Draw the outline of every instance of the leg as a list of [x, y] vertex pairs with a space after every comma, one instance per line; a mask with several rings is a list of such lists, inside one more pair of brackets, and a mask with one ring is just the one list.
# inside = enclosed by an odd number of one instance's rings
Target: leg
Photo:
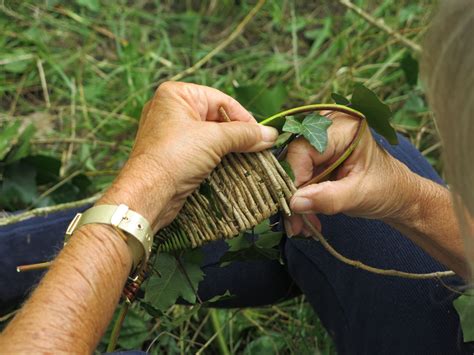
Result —
[[[52, 214], [44, 217], [36, 217], [11, 225], [0, 227], [0, 315], [5, 314], [19, 306], [43, 275], [45, 271], [30, 271], [22, 273], [16, 272], [16, 266], [24, 264], [31, 264], [51, 260], [63, 246], [64, 234], [68, 224], [75, 214], [89, 208], [85, 206], [79, 209], [70, 210]], [[205, 257], [203, 268], [205, 279], [200, 283], [198, 292], [201, 299], [206, 300], [222, 294], [228, 289], [235, 297], [215, 304], [220, 307], [243, 307], [256, 306], [273, 303], [300, 294], [300, 291], [288, 274], [285, 267], [277, 261], [258, 261], [236, 262], [226, 267], [221, 268], [218, 263], [219, 259], [228, 250], [225, 242], [217, 241], [203, 247]]]
[[218, 261], [228, 248], [224, 241], [217, 241], [202, 247], [205, 254], [203, 269], [205, 276], [204, 280], [199, 284], [198, 292], [201, 299], [206, 300], [216, 295], [222, 295], [227, 289], [234, 297], [228, 300], [217, 302], [214, 306], [223, 308], [236, 307], [253, 307], [266, 305], [275, 303], [282, 300], [297, 296], [301, 293], [299, 289], [289, 275], [287, 271], [286, 265], [281, 265], [278, 261], [274, 260], [234, 262], [225, 267], [220, 267]]
[[84, 210], [87, 206], [82, 208], [58, 212], [45, 217], [36, 217], [14, 224], [0, 227], [0, 314], [5, 314], [17, 307], [25, 298], [32, 289], [39, 281], [44, 273], [44, 271], [31, 271], [19, 273], [15, 270], [18, 265], [37, 263], [51, 260], [59, 251], [62, 248], [64, 240], [64, 234], [69, 223], [77, 212]]
[[[340, 354], [452, 354], [461, 353], [462, 337], [458, 317], [451, 302], [457, 295], [443, 286], [439, 280], [411, 280], [375, 275], [344, 264], [334, 258], [317, 242], [310, 240], [297, 240], [289, 239], [286, 244], [286, 253], [290, 274], [306, 296], [335, 340]], [[334, 248], [347, 257], [381, 268], [421, 273], [446, 269], [398, 232], [382, 222], [337, 215], [333, 216], [320, 216], [323, 228], [322, 232]], [[406, 164], [415, 172], [440, 183], [441, 179], [421, 155], [406, 139], [401, 137], [400, 145], [395, 147], [387, 146], [382, 138], [375, 136], [391, 154]], [[443, 282], [453, 285], [461, 285], [462, 281], [455, 277]]]

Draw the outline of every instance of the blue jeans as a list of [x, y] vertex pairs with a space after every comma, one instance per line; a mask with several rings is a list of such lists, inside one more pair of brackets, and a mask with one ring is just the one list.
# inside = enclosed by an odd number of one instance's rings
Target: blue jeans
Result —
[[[452, 300], [458, 295], [448, 289], [438, 280], [414, 280], [376, 275], [344, 264], [332, 257], [319, 243], [312, 240], [285, 239], [282, 248], [285, 264], [274, 261], [257, 261], [235, 262], [226, 267], [219, 267], [218, 260], [228, 248], [223, 241], [215, 242], [203, 247], [205, 258], [203, 266], [206, 276], [199, 286], [200, 298], [205, 300], [229, 290], [236, 297], [219, 303], [218, 307], [242, 307], [268, 305], [303, 293], [314, 309], [333, 338], [339, 354], [459, 354], [467, 351], [467, 346], [462, 343], [462, 334], [458, 316], [452, 305]], [[445, 270], [445, 268], [393, 228], [379, 221], [350, 217], [341, 214], [332, 216], [320, 215], [322, 231], [333, 247], [346, 256], [376, 267], [420, 273]], [[37, 217], [10, 226], [0, 227], [0, 313], [5, 313], [20, 303], [41, 277], [41, 272], [16, 273], [16, 265], [45, 261], [54, 256], [62, 246], [64, 230], [71, 219], [81, 209], [51, 214], [46, 217]], [[414, 172], [442, 184], [442, 180], [416, 149], [404, 138], [400, 136], [400, 145], [392, 147], [376, 134], [375, 139], [393, 156], [403, 162]], [[453, 287], [462, 286], [462, 279], [452, 277], [443, 281]]]

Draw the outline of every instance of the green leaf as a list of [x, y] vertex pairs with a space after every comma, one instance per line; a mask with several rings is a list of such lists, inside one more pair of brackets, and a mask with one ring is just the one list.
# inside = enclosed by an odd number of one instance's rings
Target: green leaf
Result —
[[37, 196], [36, 171], [34, 167], [23, 161], [20, 161], [6, 166], [3, 175], [3, 182], [0, 188], [0, 209], [6, 209], [12, 211], [25, 208], [35, 200]]
[[283, 84], [278, 84], [271, 88], [267, 88], [266, 86], [258, 84], [251, 85], [245, 85], [234, 88], [236, 98], [243, 106], [254, 114], [258, 120], [269, 116], [280, 111], [286, 101], [288, 96], [286, 88]]
[[42, 155], [32, 155], [34, 156], [29, 156], [23, 159], [27, 164], [33, 166], [37, 172], [36, 181], [38, 185], [42, 185], [50, 183], [54, 183], [58, 182], [61, 163], [59, 159], [53, 157]]
[[318, 114], [311, 114], [306, 116], [302, 123], [302, 129], [301, 133], [318, 152], [323, 153], [327, 147], [328, 139], [327, 130], [332, 123], [332, 121], [325, 117]]
[[418, 80], [419, 66], [418, 61], [412, 57], [410, 53], [407, 53], [402, 59], [400, 63], [400, 66], [405, 75], [407, 82], [410, 86], [414, 86], [416, 85]]
[[357, 84], [355, 87], [351, 102], [352, 102], [352, 107], [364, 114], [370, 127], [374, 129], [379, 134], [386, 138], [390, 144], [398, 144], [398, 139], [395, 131], [388, 121], [392, 115], [390, 108], [379, 100], [373, 92], [361, 84]]
[[[128, 311], [121, 328], [119, 337], [117, 342], [120, 348], [125, 349], [141, 348], [143, 342], [147, 339], [149, 331], [149, 321], [151, 317], [142, 311], [131, 306]], [[119, 314], [121, 306], [119, 306], [114, 313], [113, 319], [102, 339], [102, 345], [104, 348], [110, 338], [113, 326]]]
[[336, 104], [348, 106], [350, 103], [350, 101], [344, 96], [337, 93], [332, 93], [331, 96], [334, 101]]
[[247, 248], [251, 246], [251, 244], [247, 237], [242, 233], [240, 235], [231, 239], [226, 240], [226, 242], [229, 247], [229, 251], [236, 251]]
[[271, 231], [271, 228], [269, 219], [266, 219], [253, 228], [253, 233], [256, 234], [262, 234]]
[[19, 160], [27, 156], [29, 152], [30, 148], [30, 141], [36, 131], [35, 126], [31, 123], [23, 130], [18, 140], [18, 145], [14, 146], [10, 151], [6, 159], [7, 163], [11, 163], [15, 161]]
[[99, 0], [76, 0], [77, 4], [81, 6], [83, 6], [94, 12], [98, 11], [100, 8], [100, 4]]
[[464, 342], [469, 342], [474, 341], [474, 296], [471, 292], [466, 294], [462, 295], [452, 302], [459, 316], [463, 333]]
[[209, 299], [204, 303], [206, 304], [213, 303], [215, 302], [227, 300], [236, 297], [232, 295], [231, 294], [229, 290], [226, 290], [224, 294], [220, 295], [217, 295]]
[[4, 127], [0, 133], [0, 160], [3, 160], [13, 145], [15, 145], [17, 141], [21, 134], [20, 127], [20, 121], [15, 121]]
[[278, 148], [286, 144], [288, 141], [293, 135], [291, 132], [285, 132], [281, 134], [280, 134], [277, 139], [274, 145], [274, 147]]
[[150, 304], [146, 302], [139, 300], [139, 303], [142, 308], [152, 317], [154, 318], [158, 318], [164, 316], [164, 313], [161, 311], [157, 309]]
[[261, 248], [272, 248], [280, 244], [281, 238], [283, 237], [283, 233], [281, 232], [276, 232], [270, 231], [259, 235], [257, 240], [255, 243], [255, 245]]
[[303, 128], [301, 123], [292, 116], [287, 116], [284, 125], [282, 129], [285, 132], [287, 132], [295, 134], [302, 134]]
[[274, 332], [270, 332], [265, 335], [259, 337], [247, 344], [243, 353], [245, 355], [256, 355], [273, 354], [277, 354], [284, 349], [285, 341], [279, 333]]
[[288, 116], [282, 129], [283, 131], [303, 135], [318, 152], [323, 153], [327, 146], [328, 141], [327, 130], [332, 123], [331, 120], [318, 114], [313, 113], [306, 116], [302, 123], [301, 123], [292, 116]]
[[176, 303], [176, 300], [180, 297], [190, 303], [194, 303], [196, 299], [195, 291], [197, 291], [199, 282], [203, 279], [203, 273], [200, 266], [202, 255], [200, 250], [195, 250], [190, 252], [185, 253], [179, 260], [171, 255], [164, 253], [158, 255], [154, 264], [153, 269], [158, 270], [161, 276], [153, 274], [147, 284], [145, 294], [145, 301], [149, 303], [154, 307], [163, 311], [167, 309], [172, 305]]

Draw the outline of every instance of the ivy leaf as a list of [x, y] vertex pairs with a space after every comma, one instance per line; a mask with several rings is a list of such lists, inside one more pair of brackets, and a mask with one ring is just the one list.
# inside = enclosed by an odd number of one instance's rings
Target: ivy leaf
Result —
[[152, 275], [146, 287], [145, 300], [158, 310], [165, 310], [175, 303], [179, 297], [190, 303], [195, 303], [196, 299], [195, 291], [197, 291], [199, 282], [202, 280], [204, 275], [200, 267], [202, 255], [200, 250], [194, 250], [187, 253], [178, 259], [166, 253], [162, 253], [157, 256], [153, 268], [159, 271], [162, 276]]
[[293, 135], [291, 132], [283, 132], [283, 133], [279, 135], [274, 145], [274, 147], [278, 148], [286, 144], [288, 141]]
[[471, 292], [466, 294], [462, 295], [452, 302], [459, 316], [463, 333], [464, 342], [469, 342], [474, 341], [474, 296]]
[[332, 124], [331, 120], [325, 117], [318, 114], [313, 113], [306, 116], [302, 123], [301, 123], [292, 116], [288, 116], [283, 127], [283, 131], [303, 135], [309, 142], [318, 152], [323, 153], [327, 146], [328, 140], [327, 131], [328, 127]]
[[301, 133], [318, 152], [323, 153], [327, 147], [328, 139], [327, 130], [332, 123], [331, 120], [323, 116], [316, 114], [310, 114], [303, 120], [302, 124], [303, 128]]
[[388, 121], [392, 115], [390, 108], [378, 99], [376, 95], [371, 90], [360, 84], [356, 84], [352, 97], [351, 103], [353, 108], [364, 114], [368, 122], [369, 126], [375, 130], [379, 134], [386, 138], [391, 145], [398, 144], [398, 139], [395, 131]]
[[287, 116], [285, 122], [285, 123], [282, 129], [285, 132], [287, 132], [295, 134], [301, 134], [302, 132], [302, 124], [292, 116]]
[[336, 93], [332, 93], [331, 96], [331, 97], [334, 101], [337, 104], [346, 106], [350, 105], [350, 101], [344, 96], [340, 94]]
[[229, 251], [236, 251], [247, 248], [251, 246], [251, 244], [247, 237], [242, 233], [240, 235], [234, 238], [226, 240], [226, 242], [229, 247]]
[[255, 243], [255, 245], [261, 248], [272, 248], [280, 244], [281, 238], [283, 237], [283, 233], [281, 232], [276, 232], [270, 231], [259, 235], [257, 240]]

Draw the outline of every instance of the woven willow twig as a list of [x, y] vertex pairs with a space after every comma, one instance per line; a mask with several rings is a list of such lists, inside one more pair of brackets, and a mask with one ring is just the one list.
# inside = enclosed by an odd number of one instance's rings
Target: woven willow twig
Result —
[[239, 232], [251, 229], [281, 209], [286, 215], [290, 216], [289, 200], [296, 189], [293, 183], [279, 163], [269, 151], [256, 153], [232, 153], [223, 158], [221, 163], [217, 166], [205, 182], [207, 189], [198, 189], [188, 197], [182, 209], [176, 219], [168, 226], [160, 231], [157, 236], [158, 249], [164, 251], [178, 250], [188, 248], [194, 248], [214, 240], [234, 238]]

